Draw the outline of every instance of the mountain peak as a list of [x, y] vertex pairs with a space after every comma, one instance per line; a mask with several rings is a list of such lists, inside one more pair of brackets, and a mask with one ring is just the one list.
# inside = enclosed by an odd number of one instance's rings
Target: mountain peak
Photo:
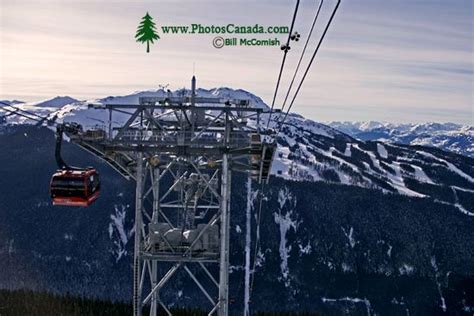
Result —
[[14, 100], [0, 100], [0, 102], [5, 103], [10, 105], [14, 105], [26, 103], [24, 101]]
[[[227, 87], [219, 87], [210, 89], [200, 88], [196, 89], [197, 95], [201, 97], [218, 97], [226, 99], [248, 99], [253, 107], [262, 108], [268, 108], [267, 104], [259, 97], [248, 91], [241, 89], [234, 89]], [[122, 96], [109, 96], [105, 98], [95, 100], [95, 102], [121, 104], [138, 104], [139, 100], [139, 97], [149, 96], [150, 97], [162, 97], [166, 96], [168, 92], [163, 89], [153, 90], [138, 91], [128, 95]], [[190, 95], [192, 90], [185, 88], [181, 88], [170, 92], [172, 96]]]
[[65, 105], [73, 103], [80, 101], [69, 96], [56, 96], [56, 97], [42, 101], [35, 103], [31, 104], [40, 107], [53, 107], [57, 108], [62, 107]]

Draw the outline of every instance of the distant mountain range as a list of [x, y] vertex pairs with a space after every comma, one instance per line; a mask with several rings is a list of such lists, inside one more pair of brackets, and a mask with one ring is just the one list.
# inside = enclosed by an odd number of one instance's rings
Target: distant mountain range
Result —
[[[443, 148], [439, 143], [421, 144], [387, 138], [363, 138], [360, 133], [381, 129], [389, 135], [401, 134], [451, 136], [458, 130], [462, 139], [472, 147], [472, 127], [461, 127], [454, 124], [390, 125], [379, 123], [318, 123], [296, 114], [290, 114], [277, 139], [278, 147], [262, 209], [261, 243], [256, 260], [252, 310], [312, 311], [327, 315], [419, 314], [432, 315], [445, 312], [453, 314], [474, 311], [474, 237], [472, 233], [474, 222], [474, 159]], [[70, 144], [64, 146], [65, 158], [76, 164], [97, 166], [103, 180], [103, 193], [100, 199], [86, 210], [52, 206], [48, 196], [49, 175], [55, 170], [54, 153], [54, 135], [50, 129], [31, 126], [32, 120], [14, 114], [7, 117], [0, 130], [0, 188], [0, 271], [0, 287], [14, 288], [25, 287], [117, 299], [129, 299], [131, 294], [131, 264], [133, 232], [133, 183], [125, 181], [104, 162]], [[81, 102], [64, 96], [48, 102], [17, 104], [19, 108], [59, 121], [75, 121], [86, 127], [104, 124], [108, 114], [106, 110], [89, 108], [89, 103], [137, 103], [140, 96], [165, 96], [167, 91], [157, 90]], [[247, 206], [245, 176], [235, 173], [232, 187], [231, 298], [237, 303], [230, 309], [240, 311], [243, 294], [244, 210]], [[198, 290], [188, 285], [185, 277], [178, 276], [179, 281], [163, 291], [163, 299], [173, 307], [198, 303]], [[227, 88], [198, 89], [200, 96], [250, 99], [253, 106], [268, 107], [260, 98], [246, 91]], [[122, 124], [128, 117], [117, 115], [113, 124]], [[188, 90], [177, 90], [172, 95], [187, 94]], [[256, 120], [249, 120], [248, 125], [257, 125]], [[258, 210], [255, 201], [251, 212]]]
[[78, 102], [78, 100], [70, 97], [68, 96], [57, 96], [50, 99], [46, 99], [41, 101], [35, 102], [26, 102], [15, 100], [2, 100], [0, 101], [11, 105], [21, 105], [21, 106], [26, 108], [31, 107], [45, 107], [58, 108], [71, 103]]
[[[356, 139], [364, 141], [376, 141], [409, 145], [419, 145], [438, 148], [474, 158], [474, 127], [470, 125], [463, 125], [452, 123], [406, 123], [402, 124], [372, 121], [361, 121], [357, 122], [343, 121], [330, 121], [325, 124]], [[138, 103], [138, 98], [142, 96], [165, 96], [169, 93], [162, 89], [143, 91], [124, 96], [110, 96], [95, 100], [81, 101], [68, 96], [60, 96], [36, 102], [26, 102], [15, 100], [3, 100], [3, 102], [46, 116], [56, 112], [67, 105], [79, 105], [93, 102], [114, 103]], [[198, 94], [205, 96], [216, 96], [224, 98], [230, 98], [251, 99], [253, 106], [267, 107], [262, 99], [247, 91], [240, 89], [236, 90], [224, 87], [209, 89], [197, 89]], [[9, 119], [9, 123], [24, 123], [29, 121], [24, 118], [18, 117], [14, 119]], [[174, 95], [189, 93], [185, 88], [170, 93]], [[65, 107], [61, 113], [69, 111], [72, 107]], [[0, 108], [0, 117], [2, 112]]]
[[334, 122], [328, 122], [328, 125], [337, 129], [360, 140], [370, 140], [411, 145], [419, 145], [435, 147], [471, 157], [474, 157], [474, 127], [470, 126], [451, 123], [436, 123], [404, 124], [383, 123], [375, 121], [363, 122]]

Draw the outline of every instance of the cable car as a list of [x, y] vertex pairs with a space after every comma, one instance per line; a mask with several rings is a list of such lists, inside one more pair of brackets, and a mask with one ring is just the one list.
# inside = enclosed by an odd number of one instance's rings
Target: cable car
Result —
[[[83, 134], [82, 126], [75, 123], [64, 123], [58, 124], [56, 132], [56, 140], [55, 157], [59, 170], [52, 176], [50, 184], [50, 193], [54, 205], [71, 206], [77, 206], [86, 207], [93, 203], [99, 196], [100, 192], [100, 181], [98, 172], [93, 167], [83, 168], [72, 167], [65, 163], [61, 155], [61, 150], [64, 131], [68, 132], [72, 135]], [[96, 135], [92, 132], [91, 137]]]
[[53, 201], [53, 205], [76, 206], [87, 207], [99, 197], [100, 191], [100, 181], [98, 172], [93, 168], [88, 168], [86, 169], [71, 169], [59, 170], [52, 176], [50, 186], [51, 197]]

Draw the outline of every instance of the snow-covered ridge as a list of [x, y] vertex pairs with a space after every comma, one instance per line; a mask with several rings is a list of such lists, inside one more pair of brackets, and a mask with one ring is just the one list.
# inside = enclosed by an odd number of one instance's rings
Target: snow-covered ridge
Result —
[[[140, 91], [124, 96], [110, 96], [103, 98], [87, 101], [91, 103], [118, 104], [138, 104], [140, 97], [164, 97], [169, 95], [174, 96], [181, 96], [190, 95], [190, 89], [181, 89], [173, 91], [167, 91], [163, 89], [155, 90]], [[218, 97], [232, 99], [246, 99], [250, 100], [251, 105], [255, 107], [264, 108], [268, 107], [262, 99], [251, 93], [241, 89], [237, 89], [237, 90], [225, 87], [221, 87], [217, 88], [207, 89], [200, 88], [196, 90], [197, 95], [201, 97]]]
[[[474, 131], [472, 127], [447, 123], [405, 124], [399, 125], [376, 122], [333, 122], [328, 125], [312, 121], [292, 112], [288, 117], [278, 137], [278, 147], [271, 173], [276, 176], [295, 181], [321, 181], [381, 190], [388, 193], [402, 194], [420, 198], [431, 198], [445, 204], [453, 205], [466, 215], [474, 213], [473, 205], [469, 205], [470, 198], [465, 195], [472, 195], [474, 191], [474, 162], [472, 158], [468, 158], [429, 148], [424, 145], [441, 147], [456, 152], [464, 151], [474, 154]], [[90, 109], [88, 103], [117, 104], [138, 104], [139, 97], [146, 96], [189, 95], [190, 91], [185, 89], [170, 92], [160, 89], [137, 92], [123, 96], [111, 96], [99, 99], [80, 101], [70, 97], [58, 97], [36, 103], [16, 103], [16, 107], [61, 121], [72, 121], [82, 124], [85, 128], [105, 124], [109, 113], [103, 109]], [[222, 87], [211, 89], [197, 89], [197, 95], [204, 97], [220, 97], [230, 99], [249, 99], [252, 106], [266, 108], [267, 106], [262, 99], [246, 91]], [[7, 115], [6, 124], [37, 123], [24, 117], [16, 115]], [[114, 124], [122, 124], [128, 119], [129, 115], [117, 113], [114, 117]], [[453, 142], [440, 140], [454, 138], [459, 140]], [[248, 120], [250, 125], [258, 124], [255, 120]], [[274, 114], [273, 119], [277, 120], [280, 114]], [[276, 127], [276, 122], [271, 122], [270, 126]], [[377, 139], [378, 143], [366, 140]], [[265, 116], [261, 124], [266, 124]], [[404, 146], [396, 143], [407, 144], [411, 146]]]
[[[109, 115], [103, 110], [92, 110], [88, 109], [88, 104], [92, 103], [109, 104], [139, 104], [139, 97], [153, 97], [176, 96], [190, 95], [190, 89], [181, 89], [172, 91], [161, 89], [154, 90], [138, 91], [127, 95], [119, 96], [109, 96], [102, 98], [86, 100], [78, 100], [69, 96], [57, 96], [53, 98], [36, 102], [9, 101], [5, 100], [1, 102], [13, 105], [17, 108], [30, 112], [36, 113], [42, 117], [55, 118], [58, 122], [67, 121], [74, 121], [81, 124], [85, 127], [104, 124]], [[261, 98], [251, 93], [241, 89], [233, 89], [225, 87], [206, 89], [201, 88], [197, 89], [197, 95], [203, 97], [219, 97], [225, 99], [248, 99], [252, 107], [264, 108], [268, 107]], [[23, 116], [17, 115], [7, 115], [6, 124], [26, 124], [35, 122]], [[117, 115], [115, 123], [120, 124], [128, 118], [123, 115]], [[0, 108], [0, 116], [8, 114]]]
[[349, 122], [327, 122], [328, 125], [361, 140], [372, 140], [413, 145], [419, 145], [435, 147], [472, 157], [474, 157], [474, 126], [463, 125], [452, 123], [436, 123], [432, 122], [426, 123], [416, 123], [396, 124], [384, 122], [368, 121], [370, 122]]
[[0, 102], [5, 103], [3, 104], [15, 105], [25, 103], [25, 102], [17, 100], [0, 100]]
[[[325, 134], [318, 129], [313, 134], [303, 120], [298, 124], [290, 124], [284, 127], [278, 141], [279, 145], [271, 173], [289, 180], [304, 181], [322, 181], [382, 190], [386, 192], [406, 195], [419, 198], [431, 198], [445, 204], [453, 205], [466, 215], [470, 215], [474, 210], [469, 197], [465, 190], [474, 190], [474, 159], [427, 147], [403, 145], [387, 143], [358, 140], [324, 125], [331, 133]], [[464, 196], [464, 201], [459, 204], [459, 193]]]

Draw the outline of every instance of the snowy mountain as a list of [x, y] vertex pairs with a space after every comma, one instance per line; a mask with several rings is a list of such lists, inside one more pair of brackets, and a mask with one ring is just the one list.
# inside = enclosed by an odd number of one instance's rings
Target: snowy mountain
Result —
[[[474, 207], [468, 203], [467, 210], [458, 200], [457, 195], [459, 191], [474, 193], [474, 165], [472, 159], [459, 156], [433, 148], [367, 141], [359, 141], [337, 131], [325, 125], [306, 120], [299, 116], [293, 115], [288, 120], [278, 141], [277, 159], [273, 166], [273, 173], [286, 179], [296, 180], [321, 181], [378, 189], [384, 192], [396, 193], [416, 197], [429, 197], [437, 199], [441, 202], [455, 205], [460, 211], [470, 215], [474, 215]], [[444, 193], [438, 196], [439, 191], [451, 190], [452, 194], [448, 198]]]
[[474, 157], [474, 127], [461, 125], [452, 123], [433, 123], [411, 124], [400, 124], [384, 123], [371, 121], [369, 122], [329, 122], [328, 125], [337, 129], [360, 140], [370, 140], [411, 145], [419, 145], [435, 147], [467, 156]]
[[[256, 260], [252, 310], [312, 311], [327, 315], [419, 314], [430, 315], [446, 312], [453, 314], [474, 310], [474, 237], [471, 232], [474, 222], [474, 159], [432, 147], [360, 140], [328, 125], [315, 122], [291, 113], [278, 138], [278, 148], [272, 170], [273, 177], [264, 193], [260, 231], [261, 241]], [[64, 147], [65, 158], [72, 163], [97, 166], [102, 178], [103, 194], [97, 202], [86, 210], [51, 206], [48, 194], [49, 176], [56, 168], [54, 158], [54, 135], [50, 128], [25, 125], [34, 122], [16, 115], [8, 115], [0, 133], [0, 179], [0, 269], [0, 287], [44, 289], [54, 292], [130, 300], [132, 280], [131, 268], [133, 236], [133, 183], [126, 181], [104, 162], [68, 143]], [[239, 312], [243, 298], [243, 260], [246, 195], [245, 177], [237, 173], [233, 176], [232, 193], [231, 297], [236, 303], [230, 309]], [[154, 90], [94, 100], [73, 101], [60, 107], [42, 106], [32, 103], [16, 106], [62, 121], [77, 121], [86, 127], [103, 124], [107, 116], [105, 110], [88, 108], [88, 103], [137, 103], [140, 96], [166, 95], [168, 91]], [[199, 289], [188, 285], [184, 274], [174, 286], [163, 291], [162, 298], [173, 306], [195, 304]], [[250, 99], [254, 106], [267, 106], [261, 99], [243, 90], [218, 89], [198, 89], [199, 95]], [[254, 199], [250, 205], [255, 215], [259, 205]], [[356, 128], [377, 128], [374, 122]], [[116, 116], [116, 123], [122, 123], [125, 117]], [[172, 94], [189, 93], [179, 89]]]
[[[462, 137], [465, 151], [474, 153], [474, 128], [449, 123], [445, 124], [432, 123], [412, 125], [396, 125], [378, 122], [340, 123], [333, 122], [327, 125], [307, 119], [293, 112], [288, 117], [277, 140], [278, 148], [271, 172], [275, 176], [289, 180], [306, 181], [321, 181], [381, 190], [386, 193], [396, 193], [421, 198], [427, 197], [436, 199], [441, 203], [453, 205], [463, 213], [474, 216], [474, 208], [458, 197], [459, 192], [474, 192], [474, 166], [471, 159], [458, 156], [436, 149], [431, 141], [444, 137], [449, 138], [458, 133]], [[104, 109], [91, 108], [89, 104], [138, 104], [139, 97], [148, 96], [187, 95], [191, 91], [183, 89], [172, 92], [161, 89], [137, 92], [124, 96], [111, 96], [104, 98], [85, 101], [78, 101], [70, 97], [57, 97], [37, 103], [16, 104], [18, 108], [60, 121], [74, 121], [87, 128], [104, 125], [108, 117], [108, 112]], [[249, 99], [252, 106], [268, 108], [262, 99], [246, 91], [227, 88], [197, 89], [198, 95], [204, 97], [219, 97], [225, 99]], [[13, 124], [29, 122], [27, 118], [16, 115], [10, 115], [6, 121]], [[119, 114], [114, 116], [114, 124], [123, 124], [130, 117], [125, 114]], [[367, 135], [378, 135], [381, 141], [359, 140], [348, 135], [356, 135], [360, 138], [371, 138]], [[279, 119], [277, 114], [272, 117], [270, 127], [277, 128], [275, 121]], [[256, 125], [255, 119], [250, 119], [248, 124]], [[266, 124], [268, 117], [263, 116], [262, 124]], [[385, 133], [392, 138], [382, 137], [380, 133]], [[411, 146], [404, 145], [409, 137]], [[461, 146], [461, 142], [456, 142], [455, 146]]]
[[5, 103], [11, 105], [15, 105], [24, 103], [23, 101], [15, 100], [0, 100], [0, 102]]
[[73, 103], [79, 101], [75, 99], [68, 96], [58, 96], [51, 99], [49, 99], [33, 104], [37, 107], [51, 107], [58, 108], [62, 107], [67, 104]]

